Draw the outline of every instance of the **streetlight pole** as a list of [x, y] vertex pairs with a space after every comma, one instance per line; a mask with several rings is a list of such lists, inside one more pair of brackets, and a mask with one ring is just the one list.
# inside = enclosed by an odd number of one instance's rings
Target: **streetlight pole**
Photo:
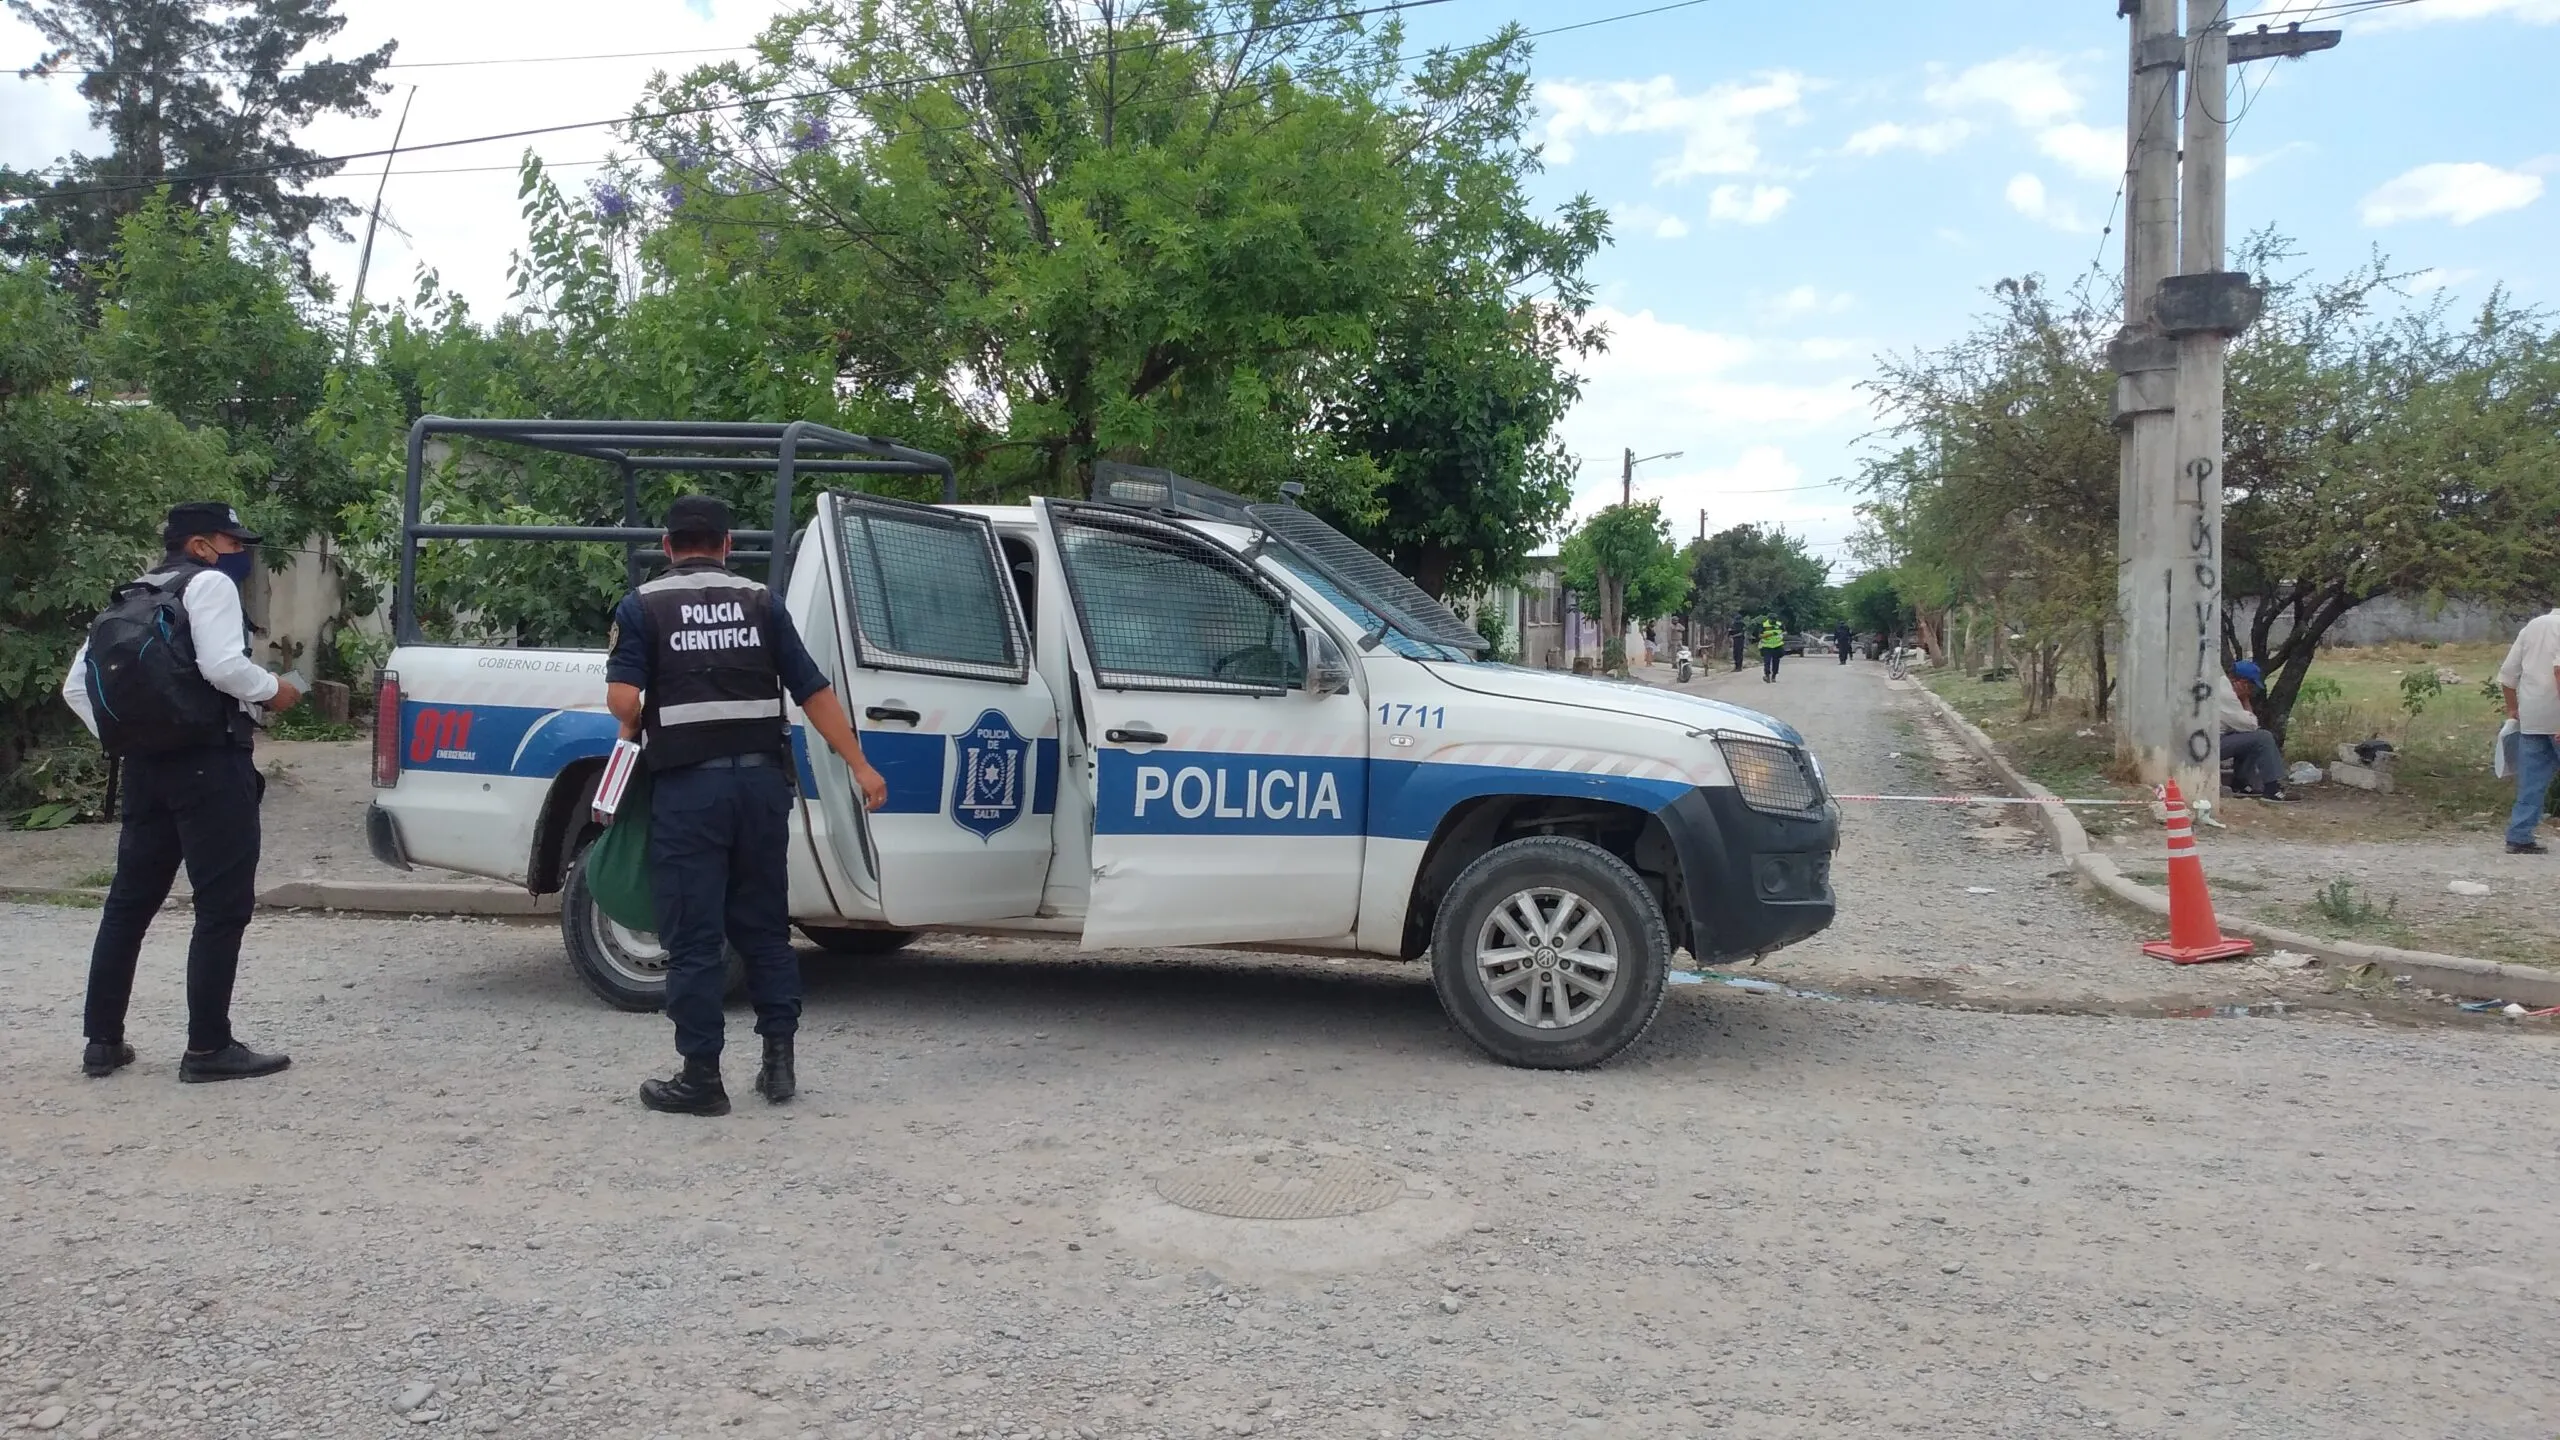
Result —
[[1685, 453], [1680, 451], [1665, 452], [1641, 457], [1636, 456], [1629, 446], [1622, 453], [1622, 505], [1632, 504], [1632, 478], [1636, 466], [1654, 460], [1680, 457]]

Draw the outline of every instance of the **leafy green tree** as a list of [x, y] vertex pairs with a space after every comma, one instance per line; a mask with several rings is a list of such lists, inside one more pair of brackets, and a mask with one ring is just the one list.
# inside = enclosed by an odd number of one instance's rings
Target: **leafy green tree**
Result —
[[[1461, 455], [1415, 469], [1389, 538], [1447, 577], [1524, 550], [1552, 509], [1541, 451], [1555, 400], [1534, 371], [1581, 332], [1510, 307], [1504, 279], [1580, 264], [1597, 221], [1584, 206], [1544, 229], [1516, 215], [1522, 91], [1517, 36], [1403, 73], [1397, 26], [1366, 29], [1319, 0], [1121, 0], [1081, 7], [1031, 0], [838, 0], [790, 11], [768, 29], [756, 63], [699, 69], [653, 97], [672, 106], [748, 100], [750, 109], [638, 127], [655, 173], [619, 178], [613, 199], [655, 227], [642, 251], [653, 265], [690, 248], [713, 283], [762, 289], [785, 332], [834, 352], [832, 375], [850, 393], [901, 397], [916, 414], [905, 439], [947, 438], [974, 497], [1081, 492], [1098, 457], [1161, 463], [1252, 494], [1301, 478], [1313, 507], [1361, 529], [1385, 519], [1378, 435], [1418, 423], [1456, 345], [1493, 344], [1513, 353], [1453, 403], [1483, 412]], [[1451, 466], [1474, 462], [1508, 514], [1483, 532], [1450, 525], [1428, 490]], [[828, 103], [781, 99], [831, 89]]]
[[[2328, 282], [2292, 275], [2272, 284], [2265, 317], [2233, 346], [2225, 472], [2226, 652], [2258, 660], [2268, 676], [2260, 716], [2281, 737], [2319, 647], [2333, 627], [2357, 606], [2386, 594], [2472, 597], [2505, 603], [2546, 601], [2560, 576], [2560, 338], [2546, 318], [2496, 291], [2469, 317], [2456, 317], [2443, 302], [2388, 309], [2397, 278], [2380, 256]], [[2247, 264], [2262, 276], [2287, 265], [2293, 251], [2281, 238], [2264, 234], [2252, 240]]]
[[1854, 629], [1889, 639], [1909, 633], [1913, 619], [1912, 606], [1901, 597], [1894, 575], [1889, 571], [1878, 569], [1861, 573], [1839, 589], [1838, 604], [1843, 616]]
[[95, 353], [102, 374], [141, 394], [186, 425], [223, 431], [239, 502], [252, 521], [288, 545], [336, 529], [339, 511], [359, 497], [358, 482], [332, 438], [326, 418], [339, 342], [297, 290], [291, 254], [262, 230], [242, 227], [223, 207], [193, 213], [158, 197], [125, 219], [120, 245], [99, 268], [105, 299]]
[[1828, 620], [1828, 566], [1810, 553], [1803, 538], [1776, 526], [1767, 529], [1748, 523], [1689, 544], [1683, 553], [1689, 580], [1688, 610], [1700, 631], [1723, 625], [1736, 618], [1777, 616], [1789, 630], [1812, 629]]
[[1690, 590], [1688, 566], [1654, 500], [1604, 508], [1566, 539], [1558, 554], [1562, 583], [1576, 594], [1585, 612], [1597, 616], [1603, 630], [1603, 668], [1624, 675], [1627, 668], [1624, 637], [1628, 619], [1657, 617], [1677, 608]]
[[76, 303], [38, 263], [0, 262], [0, 776], [9, 776], [34, 749], [58, 742], [86, 743], [55, 694], [81, 636], [114, 587], [141, 572], [160, 552], [158, 530], [165, 508], [180, 499], [235, 496], [219, 432], [191, 431], [162, 409], [85, 382], [93, 370], [93, 337], [81, 324]]
[[1607, 238], [1606, 217], [1580, 195], [1549, 221], [1531, 214], [1523, 186], [1539, 162], [1522, 140], [1530, 112], [1524, 46], [1514, 26], [1486, 45], [1433, 54], [1411, 86], [1420, 103], [1411, 121], [1428, 136], [1405, 167], [1419, 252], [1378, 326], [1376, 358], [1357, 368], [1326, 422], [1382, 470], [1375, 522], [1348, 528], [1436, 596], [1511, 579], [1567, 513], [1576, 466], [1553, 432], [1580, 392], [1572, 363], [1603, 346], [1601, 329], [1585, 322], [1592, 293], [1583, 267]]
[[2088, 657], [2096, 677], [2098, 714], [2106, 709], [2105, 635], [2114, 610], [2118, 438], [2108, 422], [2114, 382], [2105, 355], [2115, 316], [2087, 286], [2059, 293], [2031, 275], [1992, 286], [1993, 311], [1963, 338], [1943, 349], [1888, 358], [1872, 384], [1911, 449], [1870, 467], [1866, 480], [1900, 505], [1901, 540], [1941, 573], [1970, 610], [1987, 611], [1994, 663], [2001, 663], [2012, 630], [2025, 637], [2018, 661], [2027, 711], [2040, 715], [2056, 698], [2063, 659], [2074, 653]]
[[124, 217], [138, 210], [161, 182], [180, 206], [199, 209], [216, 201], [274, 236], [306, 271], [311, 230], [345, 239], [344, 219], [356, 210], [345, 198], [308, 194], [305, 187], [341, 168], [291, 138], [304, 124], [326, 114], [370, 117], [384, 85], [375, 78], [394, 50], [391, 43], [350, 59], [301, 57], [335, 37], [346, 23], [332, 0], [7, 0], [9, 10], [35, 29], [48, 47], [26, 74], [77, 73], [91, 121], [112, 143], [104, 156], [68, 155], [46, 173], [0, 170], [0, 198], [21, 201], [0, 211], [0, 253], [44, 256], [66, 285], [84, 286], [83, 271], [106, 260]]

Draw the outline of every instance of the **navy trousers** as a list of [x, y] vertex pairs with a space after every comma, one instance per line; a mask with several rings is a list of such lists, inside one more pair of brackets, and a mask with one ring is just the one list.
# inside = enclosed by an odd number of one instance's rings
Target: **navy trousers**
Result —
[[727, 974], [724, 941], [742, 955], [760, 1036], [795, 1035], [802, 1006], [801, 974], [789, 939], [788, 874], [789, 812], [793, 794], [787, 773], [776, 765], [745, 768], [691, 766], [654, 774], [649, 859], [661, 943], [668, 952], [665, 1007], [675, 1026], [677, 1050], [688, 1060], [716, 1063], [724, 1045], [723, 1003]]
[[123, 762], [123, 811], [116, 866], [94, 943], [84, 1018], [85, 1037], [94, 1042], [121, 1044], [142, 941], [184, 863], [193, 889], [194, 925], [187, 961], [188, 1048], [201, 1052], [221, 1049], [232, 1042], [229, 1015], [243, 934], [254, 910], [264, 780], [247, 747], [219, 746], [128, 757]]

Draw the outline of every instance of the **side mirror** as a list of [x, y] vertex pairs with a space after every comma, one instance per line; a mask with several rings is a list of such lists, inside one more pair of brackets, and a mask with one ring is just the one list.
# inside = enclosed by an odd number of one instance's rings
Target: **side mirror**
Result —
[[1307, 689], [1312, 698], [1323, 698], [1349, 692], [1352, 684], [1352, 672], [1347, 658], [1328, 632], [1315, 624], [1303, 626], [1304, 646], [1307, 663]]

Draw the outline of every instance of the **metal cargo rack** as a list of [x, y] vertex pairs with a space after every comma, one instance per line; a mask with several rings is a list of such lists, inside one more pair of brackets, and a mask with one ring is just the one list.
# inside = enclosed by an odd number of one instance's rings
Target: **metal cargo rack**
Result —
[[[639, 507], [639, 475], [648, 472], [737, 472], [774, 474], [775, 488], [770, 527], [733, 531], [735, 540], [764, 548], [736, 550], [734, 559], [770, 561], [769, 583], [778, 592], [788, 584], [794, 479], [801, 474], [844, 475], [901, 474], [941, 476], [943, 503], [958, 502], [957, 475], [949, 459], [883, 439], [854, 434], [810, 421], [766, 422], [503, 419], [464, 419], [429, 414], [413, 423], [408, 436], [398, 578], [393, 611], [394, 639], [404, 645], [424, 643], [415, 604], [418, 543], [422, 541], [499, 539], [623, 544], [627, 579], [638, 584], [663, 532], [645, 522]], [[439, 435], [502, 443], [599, 461], [617, 468], [622, 485], [622, 524], [601, 526], [440, 524], [421, 522], [425, 444]]]

